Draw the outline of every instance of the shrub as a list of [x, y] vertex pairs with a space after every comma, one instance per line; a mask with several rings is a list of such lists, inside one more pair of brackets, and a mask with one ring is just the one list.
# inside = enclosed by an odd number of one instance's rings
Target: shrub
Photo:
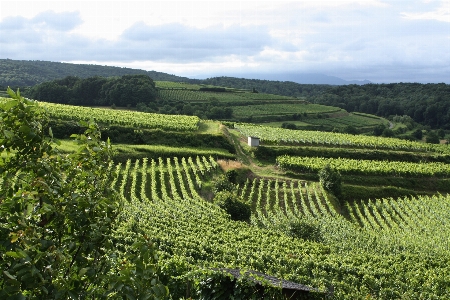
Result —
[[439, 136], [436, 134], [437, 133], [432, 131], [428, 133], [426, 137], [426, 143], [437, 144], [439, 144], [440, 143]]
[[235, 169], [231, 169], [226, 172], [226, 176], [229, 182], [233, 183], [234, 184], [238, 183], [237, 182], [238, 173]]
[[334, 170], [328, 165], [327, 165], [322, 169], [320, 170], [318, 174], [319, 176], [320, 182], [322, 186], [325, 190], [330, 192], [334, 194], [335, 196], [339, 198], [342, 192], [341, 188], [342, 184], [342, 180], [341, 175], [338, 171]]
[[223, 191], [228, 191], [230, 192], [234, 190], [235, 186], [230, 180], [228, 176], [226, 175], [222, 175], [214, 182], [213, 189], [214, 194], [216, 194]]
[[285, 233], [289, 236], [296, 238], [300, 238], [306, 240], [320, 242], [322, 238], [321, 237], [320, 225], [317, 221], [311, 220], [295, 220], [297, 221], [292, 221], [288, 223], [285, 229]]
[[250, 205], [240, 201], [235, 194], [229, 191], [221, 191], [216, 194], [214, 198], [214, 203], [226, 211], [230, 216], [232, 220], [239, 221], [249, 221], [251, 216], [251, 210]]

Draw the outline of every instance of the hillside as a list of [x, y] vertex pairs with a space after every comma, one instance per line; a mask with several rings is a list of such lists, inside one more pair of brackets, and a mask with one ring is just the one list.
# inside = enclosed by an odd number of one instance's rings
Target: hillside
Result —
[[[88, 65], [41, 61], [24, 61], [5, 59], [0, 59], [0, 86], [4, 90], [7, 86], [20, 87], [30, 87], [40, 83], [63, 79], [68, 76], [75, 76], [81, 78], [87, 78], [95, 76], [105, 77], [144, 74], [149, 76], [156, 81], [184, 82], [188, 84], [216, 86], [244, 90], [255, 90], [261, 93], [290, 97], [300, 98], [312, 103], [338, 107], [349, 112], [367, 113], [384, 118], [397, 115], [402, 116], [407, 116], [417, 123], [435, 129], [449, 130], [450, 126], [450, 112], [449, 85], [443, 83], [437, 84], [404, 83], [386, 84], [371, 84], [373, 83], [332, 85], [322, 84], [301, 84], [291, 81], [268, 80], [230, 77], [225, 76], [202, 79], [192, 79], [155, 71], [147, 71], [136, 69], [94, 65]], [[41, 99], [45, 101], [51, 100]]]
[[7, 86], [18, 87], [33, 86], [45, 82], [63, 78], [69, 76], [76, 76], [82, 78], [86, 78], [96, 76], [108, 77], [117, 76], [142, 74], [150, 76], [153, 80], [185, 81], [190, 79], [173, 75], [162, 72], [107, 66], [84, 64], [76, 64], [59, 62], [41, 61], [12, 60], [10, 59], [0, 59], [0, 86], [7, 87]]
[[[116, 176], [111, 185], [119, 192], [124, 208], [116, 220], [118, 241], [125, 244], [136, 240], [139, 232], [144, 232], [157, 247], [159, 279], [167, 286], [173, 299], [184, 299], [202, 294], [209, 298], [222, 294], [229, 298], [234, 289], [220, 269], [252, 270], [314, 288], [316, 292], [306, 297], [341, 299], [431, 299], [448, 299], [450, 295], [449, 249], [450, 217], [449, 147], [389, 138], [283, 129], [245, 123], [227, 127], [219, 122], [202, 120], [194, 116], [171, 116], [147, 113], [42, 103], [49, 110], [53, 134], [63, 139], [59, 150], [72, 154], [71, 142], [65, 139], [72, 131], [81, 129], [75, 122], [90, 116], [100, 123], [103, 138], [110, 137], [116, 152], [110, 169]], [[235, 221], [229, 213], [214, 203], [219, 189], [230, 189], [232, 194], [252, 210], [248, 221]], [[334, 195], [320, 184], [317, 169], [325, 159], [342, 173], [342, 195]], [[247, 146], [247, 136], [260, 137], [260, 147]], [[274, 287], [266, 287], [266, 291], [280, 292]], [[351, 167], [355, 160], [361, 165]], [[293, 299], [303, 299], [297, 293]], [[300, 158], [310, 159], [306, 164]]]

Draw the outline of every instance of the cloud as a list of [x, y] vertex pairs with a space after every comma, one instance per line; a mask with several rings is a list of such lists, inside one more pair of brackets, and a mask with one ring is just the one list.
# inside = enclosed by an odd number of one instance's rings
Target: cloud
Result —
[[41, 26], [45, 28], [57, 31], [69, 31], [74, 29], [78, 26], [82, 24], [82, 21], [79, 12], [66, 12], [56, 13], [53, 11], [47, 11], [40, 13], [30, 20], [29, 24]]
[[[441, 1], [439, 6], [433, 10], [425, 12], [402, 12], [401, 14], [405, 19], [416, 20], [433, 20], [443, 22], [450, 23], [450, 2], [446, 1]], [[427, 1], [424, 3], [432, 3], [431, 1]]]
[[48, 10], [32, 15], [3, 18], [0, 22], [0, 58], [43, 60], [107, 64], [162, 71], [182, 76], [208, 77], [212, 74], [253, 72], [258, 73], [283, 72], [322, 73], [348, 79], [368, 79], [373, 81], [398, 78], [416, 80], [420, 75], [424, 78], [448, 78], [448, 70], [441, 67], [450, 65], [450, 43], [448, 22], [438, 22], [448, 11], [448, 5], [443, 2], [403, 1], [314, 1], [272, 2], [244, 2], [234, 5], [224, 2], [214, 4], [197, 3], [191, 6], [185, 3], [170, 10], [164, 1], [150, 9], [138, 2], [139, 13], [134, 5], [123, 2], [106, 7], [98, 1], [78, 11], [72, 1], [71, 12], [64, 11], [64, 6], [57, 12]]
[[181, 63], [202, 62], [209, 60], [216, 60], [230, 55], [249, 56], [259, 53], [265, 45], [272, 42], [271, 38], [266, 29], [260, 26], [213, 26], [205, 28], [195, 28], [176, 23], [166, 24], [155, 26], [149, 26], [142, 22], [138, 22], [129, 28], [115, 41], [97, 40], [88, 48], [89, 56], [96, 60], [109, 60], [116, 59], [122, 61], [150, 60], [154, 61], [177, 62]]

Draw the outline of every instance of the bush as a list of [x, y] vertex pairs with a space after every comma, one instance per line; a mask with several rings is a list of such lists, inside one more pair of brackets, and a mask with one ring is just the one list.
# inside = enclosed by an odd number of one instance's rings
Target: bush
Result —
[[228, 191], [230, 192], [234, 190], [235, 189], [235, 185], [231, 182], [229, 177], [227, 176], [228, 174], [226, 175], [222, 175], [214, 182], [213, 189], [214, 194], [216, 194], [223, 191]]
[[426, 137], [426, 143], [437, 144], [441, 143], [440, 142], [438, 135], [436, 134], [437, 133], [432, 131], [428, 133]]
[[230, 216], [232, 220], [239, 221], [249, 221], [251, 216], [251, 210], [250, 205], [242, 202], [238, 199], [236, 195], [229, 191], [221, 191], [216, 194], [213, 201], [217, 205], [226, 211]]
[[234, 184], [238, 183], [237, 182], [238, 173], [235, 169], [231, 169], [226, 172], [226, 176], [229, 182], [233, 183]]
[[322, 169], [320, 170], [318, 174], [319, 176], [320, 182], [322, 186], [325, 190], [330, 192], [334, 194], [338, 199], [341, 195], [342, 191], [341, 189], [342, 185], [342, 180], [341, 175], [338, 171], [334, 170], [328, 165], [327, 165]]
[[155, 247], [147, 238], [136, 239], [131, 247], [135, 251], [133, 255], [121, 254], [113, 243], [115, 223], [123, 204], [118, 193], [110, 187], [115, 175], [107, 170], [112, 166], [111, 158], [112, 152], [111, 144], [100, 141], [100, 131], [95, 123], [82, 122], [79, 127], [87, 127], [85, 134], [74, 134], [79, 146], [78, 152], [68, 155], [60, 153], [56, 147], [51, 128], [48, 137], [45, 133], [49, 118], [45, 110], [36, 102], [24, 98], [8, 88], [8, 92], [13, 99], [0, 104], [0, 150], [2, 158], [0, 162], [0, 268], [2, 272], [0, 279], [0, 299], [104, 299], [113, 294], [120, 298], [140, 296], [147, 299], [162, 299], [168, 296], [167, 288], [158, 283], [154, 270], [140, 266], [156, 266]]
[[321, 237], [320, 225], [317, 221], [309, 220], [295, 220], [297, 221], [292, 221], [288, 223], [284, 231], [289, 236], [296, 238], [300, 238], [306, 240], [320, 242], [322, 238]]

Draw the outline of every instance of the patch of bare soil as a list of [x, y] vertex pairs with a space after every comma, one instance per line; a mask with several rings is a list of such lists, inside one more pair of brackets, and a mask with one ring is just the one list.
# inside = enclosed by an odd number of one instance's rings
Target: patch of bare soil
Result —
[[222, 160], [218, 160], [217, 162], [220, 166], [223, 171], [225, 172], [231, 169], [238, 169], [242, 167], [244, 165], [240, 162], [235, 160], [221, 159]]

